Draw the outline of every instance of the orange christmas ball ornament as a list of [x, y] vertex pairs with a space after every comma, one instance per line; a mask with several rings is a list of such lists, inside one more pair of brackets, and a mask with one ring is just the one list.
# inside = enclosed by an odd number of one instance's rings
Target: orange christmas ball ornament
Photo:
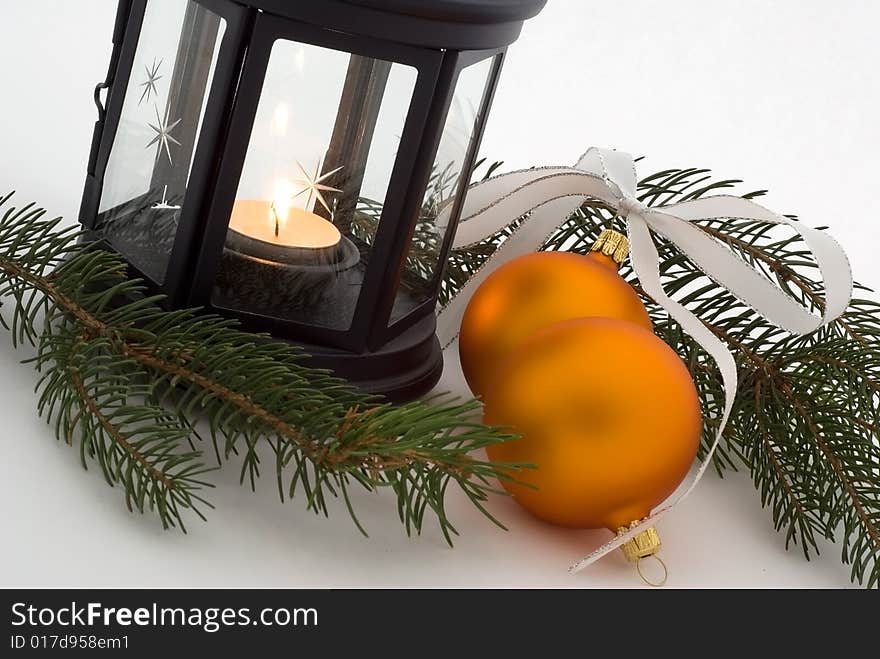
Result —
[[511, 426], [522, 438], [487, 448], [492, 461], [535, 464], [536, 468], [517, 472], [514, 477], [525, 484], [503, 483], [515, 500], [539, 518], [558, 525], [580, 528], [607, 528], [616, 531], [643, 517], [672, 493], [686, 475], [695, 458], [701, 436], [701, 416], [698, 395], [689, 373], [679, 356], [651, 332], [633, 323], [611, 318], [582, 318], [558, 323], [538, 333], [511, 353], [485, 394], [485, 422], [491, 425]]
[[648, 330], [652, 329], [650, 318], [637, 293], [618, 273], [618, 264], [627, 256], [628, 248], [625, 236], [616, 232], [605, 231], [587, 256], [561, 252], [540, 252], [519, 257], [501, 266], [484, 281], [471, 298], [463, 317], [459, 339], [461, 365], [468, 384], [475, 395], [482, 396], [489, 390], [497, 366], [524, 341], [536, 332], [557, 322], [574, 318], [598, 316], [617, 318], [630, 321]]

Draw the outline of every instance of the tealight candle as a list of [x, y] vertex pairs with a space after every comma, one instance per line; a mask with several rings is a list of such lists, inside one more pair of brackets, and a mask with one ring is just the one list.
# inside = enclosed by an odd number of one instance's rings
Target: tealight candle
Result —
[[[245, 199], [235, 201], [230, 219], [227, 246], [241, 254], [285, 265], [338, 264], [341, 255], [350, 255], [354, 249], [347, 249], [340, 231], [333, 223], [311, 211], [312, 204], [316, 200], [331, 214], [331, 210], [321, 192], [339, 192], [339, 189], [323, 184], [325, 180], [340, 171], [342, 166], [321, 175], [321, 162], [317, 167], [313, 176], [308, 175], [301, 164], [297, 163], [303, 178], [295, 183], [282, 179], [276, 181], [274, 201]], [[292, 205], [292, 200], [308, 192], [305, 209]]]
[[284, 208], [281, 203], [262, 200], [237, 200], [233, 207], [229, 226], [231, 230], [255, 240], [277, 247], [324, 249], [336, 246], [341, 241], [341, 233], [331, 222], [312, 212], [296, 207]]

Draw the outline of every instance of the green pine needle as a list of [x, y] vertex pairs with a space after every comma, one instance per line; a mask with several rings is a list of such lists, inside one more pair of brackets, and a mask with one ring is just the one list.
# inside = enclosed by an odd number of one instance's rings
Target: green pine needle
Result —
[[[237, 330], [235, 322], [192, 310], [164, 311], [157, 297], [146, 297], [142, 283], [128, 278], [120, 256], [76, 244], [76, 231], [60, 229], [58, 220], [45, 220], [43, 211], [30, 205], [20, 209], [8, 208], [0, 221], [0, 295], [14, 301], [3, 323], [16, 343], [35, 347], [34, 364], [40, 373], [38, 412], [52, 424], [59, 439], [79, 447], [83, 467], [96, 463], [108, 484], [122, 486], [129, 509], [156, 512], [164, 526], [184, 529], [187, 511], [201, 517], [210, 505], [205, 497], [209, 470], [198, 425], [207, 426], [213, 454], [219, 463], [238, 461], [242, 482], [254, 486], [261, 473], [260, 453], [265, 445], [274, 453], [273, 467], [281, 500], [302, 495], [308, 508], [326, 515], [328, 497], [342, 497], [358, 528], [364, 530], [354, 513], [350, 493], [353, 487], [374, 491], [387, 486], [397, 495], [399, 516], [408, 533], [420, 532], [430, 511], [449, 542], [455, 530], [445, 511], [445, 495], [450, 483], [456, 483], [480, 511], [498, 479], [510, 478], [514, 466], [496, 466], [473, 456], [471, 452], [511, 438], [510, 433], [478, 424], [478, 403], [445, 397], [399, 406], [383, 404], [325, 371], [304, 367], [302, 352], [288, 344]], [[0, 200], [0, 208], [8, 204], [9, 196]]]

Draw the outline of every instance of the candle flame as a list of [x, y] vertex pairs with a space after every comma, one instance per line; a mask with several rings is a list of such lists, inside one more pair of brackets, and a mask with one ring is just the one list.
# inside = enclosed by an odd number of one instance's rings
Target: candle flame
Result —
[[277, 237], [286, 224], [288, 217], [292, 199], [296, 191], [295, 187], [292, 182], [284, 179], [278, 179], [275, 184], [275, 189], [272, 203], [269, 208], [269, 221], [274, 227], [275, 236]]

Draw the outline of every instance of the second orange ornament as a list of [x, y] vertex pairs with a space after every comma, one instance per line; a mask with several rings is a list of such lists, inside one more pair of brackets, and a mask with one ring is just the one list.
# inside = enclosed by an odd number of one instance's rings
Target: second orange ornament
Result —
[[504, 481], [503, 485], [521, 505], [546, 522], [577, 528], [608, 528], [615, 531], [645, 517], [678, 486], [694, 461], [701, 436], [701, 415], [698, 395], [689, 373], [678, 354], [651, 332], [629, 322], [606, 318], [584, 318], [561, 322], [534, 335], [506, 360], [485, 399], [485, 423], [510, 427], [522, 437], [486, 449], [492, 461], [507, 463], [528, 463], [537, 467], [516, 473], [517, 482]]

